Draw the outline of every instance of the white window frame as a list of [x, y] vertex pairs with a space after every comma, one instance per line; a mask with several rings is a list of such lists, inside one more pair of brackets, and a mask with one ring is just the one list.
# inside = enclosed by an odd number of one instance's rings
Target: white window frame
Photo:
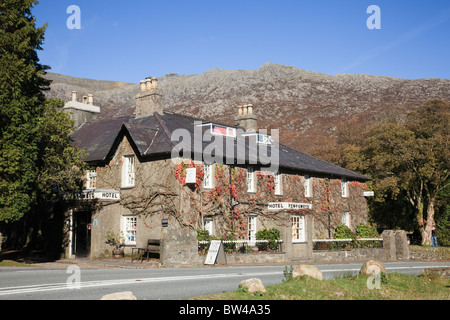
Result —
[[341, 223], [345, 225], [350, 228], [350, 221], [351, 223], [350, 217], [351, 219], [350, 212], [348, 211], [344, 211], [342, 214]]
[[210, 164], [204, 163], [204, 169], [203, 188], [206, 189], [210, 189], [214, 188], [214, 182], [213, 178], [215, 173], [214, 171], [215, 169], [214, 164]]
[[282, 188], [282, 174], [278, 172], [277, 171], [274, 175], [275, 190], [275, 195], [279, 195], [281, 196], [283, 191]]
[[[210, 129], [211, 134], [213, 135], [217, 135], [229, 137], [236, 138], [236, 128], [229, 127], [212, 123]], [[226, 133], [224, 134], [222, 133], [214, 132], [214, 127], [218, 127], [224, 129], [225, 129]]]
[[95, 169], [90, 169], [92, 170], [87, 170], [86, 179], [86, 189], [88, 190], [92, 190], [96, 189], [97, 185], [97, 173]]
[[255, 193], [256, 191], [256, 172], [253, 167], [248, 167], [247, 170], [247, 191], [250, 193]]
[[125, 245], [136, 245], [137, 233], [137, 216], [123, 216], [122, 223], [122, 230], [124, 238], [124, 241]]
[[312, 184], [311, 177], [309, 175], [305, 175], [304, 178], [305, 179], [304, 183], [305, 197], [309, 198], [312, 197]]
[[210, 236], [214, 235], [213, 234], [213, 219], [209, 217], [203, 219], [203, 230], [208, 231]]
[[123, 156], [122, 179], [122, 187], [125, 188], [134, 187], [135, 185], [135, 175], [136, 159], [134, 155], [126, 155], [128, 156]]
[[301, 243], [306, 241], [306, 225], [305, 216], [301, 215], [292, 215], [291, 218], [292, 238], [292, 242], [295, 243]]
[[256, 245], [256, 241], [257, 223], [257, 216], [255, 215], [249, 215], [248, 218], [248, 234], [249, 246], [254, 246]]
[[342, 178], [341, 181], [341, 194], [343, 198], [347, 198], [348, 196], [348, 181], [346, 179]]

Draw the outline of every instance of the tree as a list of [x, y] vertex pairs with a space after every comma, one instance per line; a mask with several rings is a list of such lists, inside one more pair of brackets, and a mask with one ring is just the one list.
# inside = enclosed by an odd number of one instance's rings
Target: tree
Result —
[[436, 225], [434, 220], [437, 196], [450, 185], [449, 179], [450, 175], [450, 151], [449, 147], [450, 129], [450, 104], [442, 100], [431, 100], [423, 106], [416, 108], [411, 115], [411, 121], [406, 125], [414, 134], [417, 151], [417, 162], [421, 165], [415, 167], [414, 173], [415, 181], [412, 182], [423, 187], [423, 192], [427, 203], [425, 220], [422, 211], [422, 216], [418, 216], [418, 222], [422, 236], [422, 244], [431, 245], [431, 235], [432, 227]]
[[38, 122], [44, 111], [45, 98], [43, 92], [48, 88], [49, 82], [42, 77], [48, 68], [40, 64], [36, 51], [41, 49], [46, 25], [40, 28], [35, 28], [35, 20], [31, 13], [32, 6], [38, 3], [34, 0], [1, 0], [0, 5], [0, 221], [17, 221], [29, 210], [36, 199], [36, 189], [35, 184], [39, 173], [36, 164], [39, 151], [38, 144], [40, 139]]
[[448, 186], [449, 170], [449, 116], [450, 104], [441, 100], [432, 100], [421, 106], [415, 108], [405, 117], [392, 116], [381, 123], [376, 123], [364, 132], [362, 142], [358, 145], [359, 155], [349, 166], [375, 179], [373, 185], [376, 196], [374, 201], [385, 202], [391, 199], [398, 201], [403, 201], [400, 197], [404, 197], [412, 207], [415, 213], [416, 223], [422, 238], [422, 244], [431, 244], [431, 227], [435, 225], [434, 214], [437, 194]]
[[85, 165], [82, 160], [84, 153], [72, 144], [70, 135], [73, 130], [73, 123], [61, 109], [64, 104], [60, 99], [47, 100], [43, 92], [49, 88], [49, 82], [43, 76], [50, 67], [39, 64], [37, 53], [44, 39], [45, 26], [36, 29], [35, 20], [31, 14], [31, 7], [39, 2], [32, 0], [1, 0], [0, 5], [0, 171], [0, 222], [15, 222], [21, 220], [27, 214], [33, 217], [24, 220], [36, 222], [40, 215], [33, 216], [37, 207], [49, 207], [41, 204], [50, 199], [61, 198], [65, 192], [77, 189], [77, 182], [81, 178]]
[[71, 133], [74, 131], [73, 124], [68, 114], [61, 111], [65, 103], [58, 99], [47, 100], [44, 106], [44, 113], [38, 120], [38, 131], [40, 138], [38, 145], [39, 152], [36, 164], [39, 173], [37, 177], [36, 184], [37, 194], [38, 200], [42, 200], [57, 196], [60, 197], [67, 193], [78, 189], [78, 183], [87, 164], [81, 160], [86, 156], [84, 152], [72, 144]]

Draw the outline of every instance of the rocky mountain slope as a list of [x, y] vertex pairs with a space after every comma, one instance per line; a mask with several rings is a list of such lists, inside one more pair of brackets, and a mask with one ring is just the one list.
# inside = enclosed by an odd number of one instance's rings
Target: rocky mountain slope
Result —
[[[158, 86], [163, 90], [166, 110], [233, 124], [238, 105], [250, 103], [254, 105], [254, 113], [259, 116], [259, 128], [279, 129], [282, 142], [297, 149], [307, 152], [330, 139], [338, 126], [354, 116], [363, 119], [382, 114], [389, 108], [400, 105], [407, 107], [421, 104], [430, 99], [438, 98], [450, 101], [450, 79], [422, 79], [414, 80], [366, 75], [355, 75], [345, 74], [332, 76], [304, 70], [290, 66], [268, 63], [256, 70], [235, 70], [213, 69], [199, 75], [188, 75], [168, 74], [160, 78]], [[49, 73], [47, 77], [53, 81], [47, 96], [70, 100], [72, 90], [78, 91], [79, 96], [94, 93], [95, 104], [102, 108], [101, 118], [106, 119], [133, 114], [135, 103], [134, 99], [139, 90], [138, 79], [135, 84], [84, 79]]]

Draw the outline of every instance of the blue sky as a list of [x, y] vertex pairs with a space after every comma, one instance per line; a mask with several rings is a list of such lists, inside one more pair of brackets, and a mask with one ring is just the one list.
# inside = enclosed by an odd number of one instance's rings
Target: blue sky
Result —
[[[173, 72], [180, 74], [199, 74], [213, 68], [255, 70], [267, 62], [291, 65], [299, 68], [333, 75], [341, 73], [384, 75], [411, 79], [422, 78], [450, 78], [450, 1], [442, 0], [315, 0], [280, 0], [276, 1], [256, 0], [224, 1], [212, 0], [170, 1], [131, 0], [127, 1], [109, 0], [42, 0], [32, 11], [37, 20], [38, 27], [48, 22], [43, 49], [39, 54], [42, 63], [52, 67], [50, 71], [78, 77], [102, 80], [112, 80], [136, 83], [148, 76], [158, 77]], [[381, 11], [381, 29], [370, 30], [366, 23], [371, 15], [366, 12], [369, 5], [377, 5]], [[81, 30], [67, 28], [67, 20], [72, 16], [66, 12], [69, 5], [77, 5], [81, 12]]]

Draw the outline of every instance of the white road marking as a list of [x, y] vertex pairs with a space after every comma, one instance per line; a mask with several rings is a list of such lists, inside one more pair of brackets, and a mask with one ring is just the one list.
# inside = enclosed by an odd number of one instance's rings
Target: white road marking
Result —
[[[272, 275], [279, 275], [281, 272], [268, 272], [264, 273], [247, 273], [215, 274], [202, 275], [188, 276], [159, 277], [149, 278], [137, 278], [131, 279], [109, 280], [81, 281], [79, 285], [79, 289], [94, 287], [112, 286], [117, 285], [151, 283], [156, 282], [179, 281], [187, 280], [210, 279], [222, 278], [245, 277]], [[0, 296], [4, 295], [8, 295], [28, 293], [62, 290], [78, 290], [67, 285], [67, 283], [56, 283], [54, 284], [47, 284], [23, 286], [0, 288]]]

